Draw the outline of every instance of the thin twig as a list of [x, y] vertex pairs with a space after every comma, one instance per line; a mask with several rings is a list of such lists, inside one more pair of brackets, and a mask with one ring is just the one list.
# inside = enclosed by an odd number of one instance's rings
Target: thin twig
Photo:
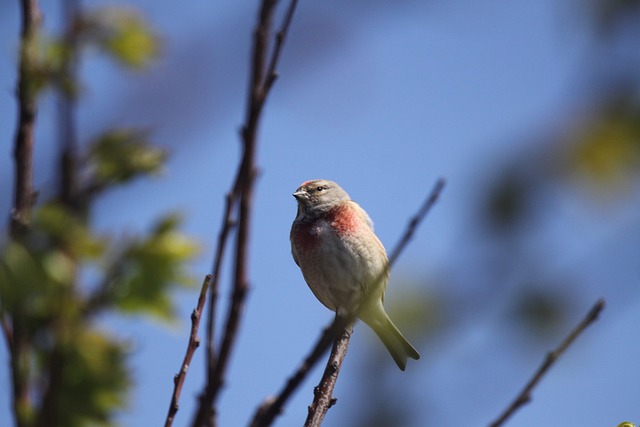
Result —
[[[308, 355], [294, 373], [290, 376], [282, 389], [275, 398], [269, 397], [257, 408], [249, 427], [265, 427], [271, 425], [275, 419], [283, 410], [285, 404], [291, 396], [300, 385], [313, 367], [330, 346], [332, 342], [348, 322], [337, 326], [338, 318], [332, 324], [325, 328], [322, 334]], [[405, 231], [393, 250], [390, 265], [396, 260], [410, 241], [418, 226], [438, 199], [445, 185], [445, 180], [441, 177], [436, 183], [418, 212], [409, 222]], [[333, 388], [338, 375], [334, 375], [332, 385], [330, 381], [321, 380], [320, 385]], [[348, 337], [345, 344], [348, 345]]]
[[287, 9], [283, 23], [276, 35], [274, 48], [266, 72], [263, 91], [265, 94], [269, 91], [277, 78], [276, 67], [279, 61], [282, 50], [291, 24], [294, 16], [298, 1], [296, 0], [291, 0]]
[[332, 396], [339, 372], [347, 352], [353, 327], [353, 322], [348, 327], [343, 329], [341, 334], [335, 339], [332, 350], [320, 383], [314, 390], [314, 399], [312, 404], [309, 408], [308, 415], [304, 425], [306, 427], [319, 427], [328, 409], [335, 404], [336, 400]]
[[207, 355], [207, 382], [199, 400], [199, 405], [192, 425], [196, 427], [203, 426], [212, 426], [216, 424], [216, 414], [215, 403], [223, 385], [227, 367], [235, 342], [243, 312], [246, 295], [249, 289], [248, 268], [248, 244], [254, 186], [257, 170], [255, 158], [259, 123], [265, 102], [274, 82], [279, 58], [293, 15], [295, 4], [289, 8], [281, 28], [276, 37], [275, 45], [269, 57], [269, 49], [273, 15], [277, 4], [277, 0], [262, 0], [260, 8], [258, 22], [255, 29], [246, 114], [241, 134], [243, 145], [243, 154], [231, 192], [227, 197], [227, 205], [214, 266], [214, 281], [212, 287], [212, 294], [217, 295], [218, 287], [218, 275], [232, 221], [232, 213], [237, 209], [237, 229], [235, 237], [234, 276], [231, 301], [218, 351], [214, 349], [214, 336], [215, 301], [213, 297], [208, 316]]
[[282, 411], [284, 405], [293, 393], [300, 385], [312, 368], [331, 346], [332, 343], [340, 331], [344, 329], [344, 322], [340, 319], [336, 317], [332, 323], [325, 328], [313, 348], [298, 367], [295, 373], [289, 378], [276, 398], [268, 398], [259, 406], [250, 424], [250, 427], [263, 427], [271, 425], [275, 419]]
[[220, 275], [224, 258], [226, 246], [229, 234], [236, 224], [232, 217], [235, 197], [230, 192], [226, 197], [225, 212], [223, 216], [223, 223], [219, 234], [217, 247], [212, 270], [212, 277], [210, 289], [211, 296], [207, 316], [207, 350], [206, 365], [207, 377], [211, 378], [213, 369], [216, 364], [216, 357], [214, 336], [215, 322], [215, 310], [217, 303]]
[[533, 390], [552, 366], [582, 332], [591, 324], [596, 321], [605, 306], [605, 299], [599, 299], [582, 320], [566, 337], [558, 347], [552, 351], [548, 353], [541, 365], [521, 391], [512, 402], [496, 420], [489, 425], [491, 427], [498, 427], [502, 425], [521, 407], [531, 401], [531, 395]]
[[199, 324], [206, 300], [207, 293], [212, 279], [211, 275], [207, 275], [203, 281], [198, 300], [197, 306], [193, 311], [191, 315], [191, 330], [187, 348], [179, 373], [174, 377], [174, 389], [165, 424], [165, 427], [170, 427], [173, 423], [174, 418], [179, 408], [178, 404], [182, 388], [193, 356], [200, 343], [200, 339], [198, 335]]
[[421, 222], [437, 201], [446, 183], [445, 178], [439, 178], [436, 182], [428, 197], [423, 204], [415, 216], [410, 221], [403, 235], [389, 256], [389, 264], [392, 266], [412, 238]]

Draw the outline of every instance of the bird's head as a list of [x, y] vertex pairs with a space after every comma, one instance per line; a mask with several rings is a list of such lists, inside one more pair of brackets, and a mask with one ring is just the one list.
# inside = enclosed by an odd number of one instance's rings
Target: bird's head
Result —
[[299, 209], [307, 213], [320, 213], [325, 212], [343, 202], [351, 200], [349, 196], [337, 183], [329, 180], [318, 179], [303, 182], [293, 194], [298, 203]]

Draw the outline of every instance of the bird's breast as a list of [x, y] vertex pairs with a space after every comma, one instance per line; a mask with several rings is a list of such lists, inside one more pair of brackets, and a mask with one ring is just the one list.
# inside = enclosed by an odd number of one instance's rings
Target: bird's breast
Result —
[[312, 252], [320, 243], [320, 238], [321, 230], [319, 224], [315, 223], [294, 223], [291, 232], [291, 239], [296, 251], [305, 253]]

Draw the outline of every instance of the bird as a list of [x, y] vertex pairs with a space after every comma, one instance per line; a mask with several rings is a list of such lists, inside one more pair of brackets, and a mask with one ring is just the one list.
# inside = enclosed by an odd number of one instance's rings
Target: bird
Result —
[[389, 279], [389, 263], [385, 248], [374, 232], [373, 223], [368, 214], [335, 182], [323, 179], [314, 179], [302, 183], [293, 194], [297, 202], [297, 214], [291, 227], [290, 236], [292, 255], [311, 291], [323, 305], [345, 319], [359, 318], [373, 330], [385, 346], [400, 369], [405, 370], [408, 358], [418, 360], [420, 355], [393, 323], [385, 311], [383, 303], [387, 283]]

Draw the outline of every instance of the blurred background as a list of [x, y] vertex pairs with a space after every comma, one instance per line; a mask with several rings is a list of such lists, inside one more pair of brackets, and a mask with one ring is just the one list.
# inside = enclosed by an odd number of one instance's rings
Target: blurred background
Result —
[[[259, 402], [279, 389], [333, 316], [310, 293], [290, 255], [288, 232], [297, 208], [291, 194], [304, 179], [325, 178], [339, 182], [370, 214], [382, 241], [390, 251], [439, 176], [448, 180], [443, 194], [394, 268], [385, 301], [392, 317], [423, 356], [400, 372], [370, 329], [357, 325], [334, 395], [338, 400], [325, 419], [329, 426], [408, 426], [487, 425], [506, 407], [546, 356], [601, 296], [608, 302], [602, 317], [579, 338], [534, 391], [533, 400], [508, 423], [513, 426], [568, 425], [612, 427], [623, 421], [640, 421], [640, 0], [613, 0], [512, 2], [504, 0], [400, 1], [329, 1], [300, 2], [279, 68], [280, 76], [267, 103], [259, 137], [259, 176], [251, 241], [251, 290], [220, 408], [220, 426], [245, 426]], [[94, 208], [93, 224], [102, 232], [120, 235], [145, 230], [162, 212], [179, 211], [184, 217], [184, 231], [199, 242], [202, 253], [189, 269], [197, 282], [209, 271], [223, 210], [224, 196], [232, 182], [240, 150], [238, 131], [243, 119], [251, 35], [256, 16], [257, 2], [233, 1], [175, 3], [143, 0], [126, 2], [84, 1], [87, 10], [113, 5], [136, 9], [161, 38], [160, 57], [145, 71], [125, 71], [95, 51], [88, 51], [79, 64], [81, 87], [77, 117], [80, 144], [117, 125], [147, 128], [153, 141], [171, 153], [163, 174], [108, 193]], [[135, 317], [104, 317], [104, 327], [130, 344], [134, 385], [127, 409], [117, 417], [122, 426], [161, 425], [167, 412], [175, 374], [184, 354], [197, 287], [175, 293], [177, 321], [168, 324]], [[0, 2], [0, 118], [0, 211], [8, 215], [11, 204], [12, 150], [16, 112], [14, 93], [20, 16], [17, 2]], [[49, 92], [41, 96], [37, 128], [36, 185], [43, 196], [54, 191], [57, 119], [57, 99]], [[199, 349], [189, 372], [175, 426], [188, 426], [204, 378], [203, 349]], [[275, 425], [301, 426], [322, 367], [313, 372]], [[8, 413], [10, 381], [6, 346], [0, 347], [0, 413]], [[58, 2], [42, 2], [45, 31], [56, 35], [62, 29]], [[220, 310], [226, 308], [229, 274], [224, 274]]]

